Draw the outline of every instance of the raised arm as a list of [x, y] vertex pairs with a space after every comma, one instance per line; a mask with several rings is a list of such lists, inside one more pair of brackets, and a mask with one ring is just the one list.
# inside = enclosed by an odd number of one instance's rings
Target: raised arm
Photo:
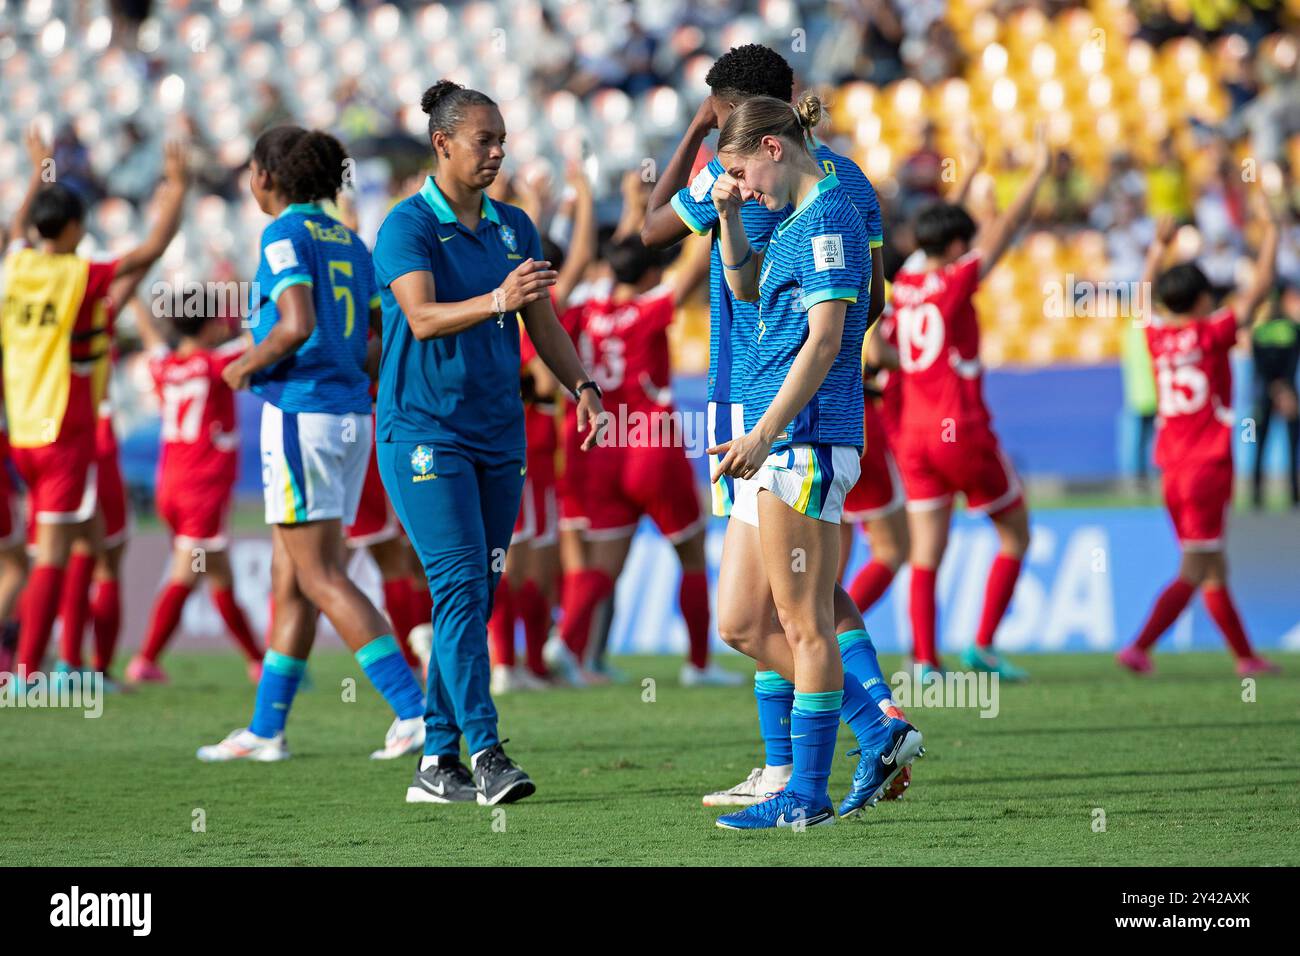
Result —
[[1263, 233], [1255, 260], [1251, 284], [1239, 296], [1233, 306], [1239, 328], [1253, 325], [1260, 306], [1272, 292], [1276, 278], [1276, 259], [1279, 242], [1279, 231], [1277, 219], [1273, 210], [1262, 191], [1256, 189], [1251, 195], [1252, 212], [1262, 221]]
[[30, 216], [31, 207], [36, 195], [47, 182], [47, 170], [52, 170], [52, 146], [41, 134], [38, 124], [32, 123], [26, 131], [24, 139], [31, 167], [27, 191], [10, 225], [8, 239], [9, 243], [24, 242], [27, 236], [28, 220]]
[[143, 346], [146, 352], [151, 352], [161, 349], [171, 350], [169, 344], [161, 331], [156, 324], [150, 309], [143, 303], [139, 297], [132, 297], [129, 301], [129, 307], [133, 309], [136, 322], [136, 328]]
[[563, 312], [573, 291], [581, 281], [596, 254], [596, 222], [593, 197], [590, 182], [579, 164], [574, 164], [569, 167], [567, 181], [575, 192], [572, 237], [563, 265], [558, 271], [554, 290], [556, 311]]
[[158, 208], [158, 217], [144, 243], [120, 257], [114, 281], [110, 288], [110, 298], [119, 303], [130, 298], [147, 272], [162, 255], [178, 231], [188, 182], [188, 154], [184, 145], [176, 141], [165, 143], [163, 177], [154, 194], [154, 201]]
[[747, 236], [740, 213], [742, 199], [738, 183], [729, 174], [721, 173], [714, 184], [712, 194], [714, 204], [719, 214], [719, 252], [726, 281], [736, 299], [749, 302], [757, 302], [759, 298], [759, 269], [763, 254], [753, 251]]
[[599, 417], [604, 408], [594, 389], [588, 387], [578, 392], [578, 387], [590, 380], [590, 376], [580, 360], [572, 341], [561, 325], [548, 297], [542, 297], [528, 304], [522, 311], [524, 326], [540, 359], [555, 376], [559, 383], [572, 394], [576, 394], [578, 431], [586, 434], [581, 447], [585, 451], [594, 445], [598, 435]]
[[1029, 218], [1035, 196], [1050, 166], [1050, 154], [1043, 130], [1040, 126], [1036, 136], [1035, 153], [1029, 176], [1011, 205], [1001, 215], [986, 225], [981, 226], [971, 246], [981, 254], [980, 277], [986, 276], [1005, 252], [1016, 233]]
[[652, 190], [641, 229], [641, 237], [644, 244], [652, 248], [660, 248], [672, 245], [686, 236], [691, 231], [671, 206], [672, 197], [687, 184], [691, 168], [705, 138], [718, 125], [713, 98], [709, 96], [701, 103], [686, 132]]
[[1166, 256], [1168, 248], [1176, 232], [1176, 224], [1172, 217], [1167, 215], [1161, 217], [1156, 224], [1155, 234], [1146, 255], [1139, 287], [1142, 291], [1142, 298], [1147, 314], [1136, 316], [1143, 325], [1149, 324], [1154, 317], [1152, 313], [1155, 283]]
[[960, 176], [953, 191], [946, 201], [956, 205], [964, 205], [967, 199], [975, 178], [982, 167], [985, 156], [982, 144], [978, 137], [972, 134], [963, 147], [959, 160], [961, 165]]
[[422, 340], [453, 335], [486, 321], [518, 312], [526, 306], [548, 296], [547, 289], [556, 283], [557, 274], [547, 261], [529, 258], [522, 262], [502, 283], [498, 290], [458, 302], [438, 302], [433, 272], [421, 271], [408, 272], [392, 280], [390, 287], [409, 324], [415, 339]]

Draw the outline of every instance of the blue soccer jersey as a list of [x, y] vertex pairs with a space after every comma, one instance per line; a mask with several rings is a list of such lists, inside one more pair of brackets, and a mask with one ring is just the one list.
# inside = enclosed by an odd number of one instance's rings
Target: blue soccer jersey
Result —
[[433, 442], [498, 454], [523, 451], [525, 440], [519, 378], [520, 356], [519, 323], [514, 315], [482, 322], [454, 335], [417, 341], [390, 287], [393, 280], [419, 270], [433, 274], [437, 301], [459, 302], [489, 293], [526, 259], [542, 260], [540, 235], [522, 209], [483, 197], [480, 219], [472, 231], [460, 223], [431, 176], [419, 192], [396, 205], [381, 225], [375, 248], [375, 265], [383, 306], [383, 348], [377, 400], [377, 437], [385, 442]]
[[[671, 200], [671, 205], [685, 224], [697, 235], [712, 235], [710, 270], [710, 363], [708, 377], [708, 398], [715, 403], [739, 403], [742, 399], [742, 385], [733, 383], [733, 368], [739, 367], [754, 339], [758, 310], [756, 304], [735, 300], [727, 286], [719, 252], [718, 215], [711, 197], [714, 182], [726, 170], [715, 156], [694, 178], [688, 187], [678, 191]], [[835, 174], [862, 216], [871, 248], [882, 246], [883, 238], [881, 211], [875, 191], [866, 176], [852, 159], [835, 152], [823, 143], [815, 142], [814, 156], [826, 172]], [[741, 216], [749, 242], [756, 251], [762, 251], [776, 226], [793, 212], [791, 206], [775, 213], [755, 201], [742, 204]]]
[[264, 341], [280, 318], [276, 303], [286, 289], [297, 284], [310, 286], [316, 324], [309, 338], [297, 351], [251, 377], [251, 390], [285, 412], [344, 414], [369, 412], [371, 405], [365, 361], [370, 309], [379, 304], [371, 255], [357, 234], [326, 214], [319, 205], [303, 203], [288, 206], [263, 232], [250, 316], [251, 333], [256, 342]]
[[821, 386], [806, 406], [798, 412], [773, 445], [774, 450], [793, 444], [863, 445], [863, 388], [860, 370], [860, 356], [868, 322], [871, 265], [869, 241], [863, 217], [834, 174], [827, 174], [774, 232], [766, 248], [759, 281], [759, 323], [742, 372], [745, 431], [751, 431], [775, 398], [808, 334], [808, 310], [819, 303], [837, 299], [848, 302], [840, 351]]

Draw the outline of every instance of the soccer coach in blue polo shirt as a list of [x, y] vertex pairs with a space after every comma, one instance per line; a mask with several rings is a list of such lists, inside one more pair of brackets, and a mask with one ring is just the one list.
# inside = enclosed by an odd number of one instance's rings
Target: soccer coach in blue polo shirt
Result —
[[[525, 435], [520, 386], [519, 314], [539, 355], [578, 402], [578, 428], [586, 433], [584, 449], [594, 444], [601, 397], [555, 316], [548, 291], [557, 275], [542, 258], [538, 230], [520, 208], [490, 201], [485, 191], [501, 170], [506, 132], [497, 104], [485, 95], [444, 80], [423, 93], [435, 170], [419, 192], [393, 207], [379, 231], [373, 258], [383, 304], [382, 356], [377, 403], [377, 451], [382, 481], [425, 570], [432, 598], [434, 640], [428, 675], [425, 752], [407, 794], [407, 802], [475, 802], [490, 805], [518, 800], [535, 792], [533, 781], [504, 754], [491, 695], [486, 626], [519, 506], [525, 471]], [[469, 769], [459, 760], [462, 734], [472, 758]]]

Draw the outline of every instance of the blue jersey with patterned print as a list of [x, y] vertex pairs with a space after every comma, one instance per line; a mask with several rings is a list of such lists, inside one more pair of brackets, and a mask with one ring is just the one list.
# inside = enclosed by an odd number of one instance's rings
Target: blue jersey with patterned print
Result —
[[250, 306], [251, 333], [256, 343], [266, 339], [279, 319], [277, 303], [284, 291], [295, 284], [310, 287], [316, 327], [300, 349], [251, 377], [251, 390], [282, 410], [297, 413], [367, 413], [372, 409], [365, 363], [370, 309], [380, 303], [370, 252], [357, 234], [327, 214], [318, 204], [292, 204], [263, 231], [259, 261]]
[[[711, 197], [713, 184], [725, 168], [715, 156], [694, 178], [688, 187], [678, 191], [671, 201], [673, 208], [693, 233], [712, 236], [710, 267], [710, 363], [708, 377], [708, 398], [717, 403], [740, 403], [744, 386], [734, 376], [753, 340], [758, 314], [756, 304], [735, 300], [727, 285], [720, 256], [718, 216]], [[880, 208], [874, 188], [854, 161], [817, 141], [813, 155], [827, 172], [835, 173], [862, 216], [871, 248], [883, 245], [883, 232]], [[792, 213], [792, 206], [775, 212], [752, 200], [741, 205], [741, 216], [747, 237], [755, 251], [762, 251], [776, 226]]]
[[771, 405], [808, 335], [808, 310], [823, 301], [842, 300], [848, 302], [840, 350], [825, 379], [809, 403], [794, 416], [772, 445], [774, 450], [793, 444], [863, 445], [863, 388], [859, 360], [868, 323], [871, 264], [868, 234], [860, 212], [834, 174], [827, 174], [773, 233], [761, 266], [759, 285], [760, 318], [743, 373], [745, 430], [750, 432]]

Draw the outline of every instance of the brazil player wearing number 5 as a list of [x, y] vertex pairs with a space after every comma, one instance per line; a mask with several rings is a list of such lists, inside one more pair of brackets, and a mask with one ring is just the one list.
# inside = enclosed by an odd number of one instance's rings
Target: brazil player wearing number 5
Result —
[[198, 749], [200, 761], [287, 759], [284, 727], [315, 636], [317, 614], [323, 612], [397, 716], [375, 758], [388, 759], [417, 751], [424, 744], [421, 693], [387, 620], [346, 575], [343, 527], [355, 520], [373, 438], [366, 358], [368, 328], [378, 321], [378, 301], [370, 253], [355, 233], [326, 214], [319, 202], [334, 199], [341, 188], [347, 157], [337, 140], [325, 133], [288, 126], [271, 129], [257, 140], [251, 162], [251, 190], [261, 210], [275, 217], [263, 234], [249, 321], [255, 345], [223, 370], [223, 380], [234, 389], [249, 387], [264, 399], [261, 445], [266, 520], [272, 527], [272, 627], [251, 722], [216, 744]]
[[[756, 528], [761, 559], [749, 587], [763, 587], [763, 609], [774, 612], [784, 632], [761, 651], [765, 661], [783, 660], [793, 675], [794, 701], [790, 720], [793, 772], [784, 790], [769, 799], [718, 819], [718, 826], [737, 830], [832, 824], [836, 816], [827, 790], [838, 726], [848, 696], [866, 713], [874, 713], [876, 704], [862, 681], [847, 679], [834, 627], [841, 517], [845, 496], [857, 479], [863, 439], [863, 391], [859, 362], [868, 320], [872, 267], [867, 230], [846, 189], [811, 155], [810, 133], [821, 120], [822, 104], [814, 94], [805, 93], [795, 106], [771, 97], [752, 97], [734, 108], [719, 135], [718, 158], [725, 171], [714, 180], [711, 193], [720, 225], [719, 254], [729, 288], [738, 300], [759, 303], [758, 323], [735, 379], [742, 388], [745, 433], [709, 450], [721, 456], [711, 476], [741, 478], [731, 517]], [[872, 784], [874, 798], [921, 753], [921, 735], [901, 717], [885, 715], [876, 720], [887, 743], [886, 772]], [[753, 198], [775, 212], [793, 206], [761, 252], [751, 247], [740, 212], [742, 203]]]
[[1173, 232], [1172, 223], [1162, 223], [1147, 257], [1143, 287], [1153, 287], [1162, 312], [1151, 317], [1146, 332], [1157, 384], [1158, 420], [1156, 462], [1161, 470], [1165, 501], [1183, 554], [1178, 576], [1161, 592], [1135, 641], [1118, 654], [1119, 663], [1137, 674], [1151, 671], [1150, 649], [1181, 613], [1199, 588], [1208, 612], [1228, 642], [1242, 677], [1278, 670], [1278, 666], [1254, 654], [1228, 588], [1224, 535], [1225, 513], [1232, 498], [1234, 418], [1231, 407], [1232, 384], [1229, 354], [1241, 330], [1251, 326], [1273, 286], [1279, 229], [1261, 193], [1253, 193], [1262, 230], [1252, 283], [1229, 305], [1214, 311], [1211, 285], [1195, 263], [1181, 263], [1159, 273]]

